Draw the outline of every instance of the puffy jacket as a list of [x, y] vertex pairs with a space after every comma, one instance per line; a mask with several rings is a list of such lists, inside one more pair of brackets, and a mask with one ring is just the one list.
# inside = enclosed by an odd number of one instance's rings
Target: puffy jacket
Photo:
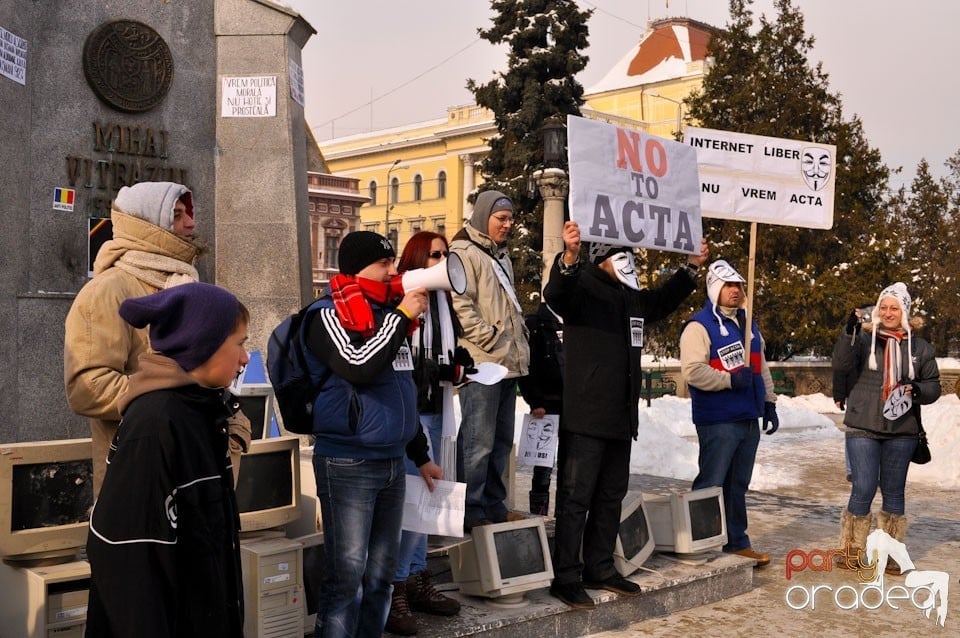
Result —
[[[847, 399], [844, 424], [849, 427], [872, 432], [885, 436], [916, 436], [919, 430], [917, 416], [920, 410], [911, 410], [893, 422], [883, 417], [883, 405], [881, 397], [885, 340], [877, 339], [876, 353], [877, 369], [872, 371], [866, 363], [870, 354], [871, 338], [867, 331], [863, 331], [851, 342], [851, 336], [842, 331], [834, 348], [832, 364], [836, 373], [846, 375], [856, 375], [856, 381]], [[922, 338], [913, 337], [910, 349], [904, 341], [901, 347], [902, 359], [903, 383], [917, 382], [920, 396], [913, 398], [914, 404], [929, 404], [935, 402], [941, 395], [939, 372], [933, 347]], [[909, 369], [908, 352], [912, 349], [916, 379], [907, 378]]]
[[402, 313], [392, 308], [372, 304], [377, 326], [376, 333], [365, 339], [360, 333], [347, 330], [339, 320], [332, 299], [327, 296], [315, 302], [316, 311], [309, 315], [306, 330], [307, 364], [311, 371], [326, 369], [330, 371], [314, 403], [314, 420], [315, 450], [324, 456], [351, 458], [383, 459], [403, 456], [406, 444], [412, 440], [420, 429], [417, 411], [417, 392], [411, 370], [395, 370], [393, 363], [401, 346], [405, 347], [410, 320]]
[[514, 281], [513, 269], [506, 248], [497, 246], [490, 237], [466, 224], [454, 237], [449, 248], [462, 259], [466, 271], [467, 287], [463, 295], [453, 294], [453, 307], [465, 332], [458, 342], [469, 351], [475, 363], [490, 362], [501, 364], [508, 369], [507, 378], [521, 377], [528, 373], [529, 358], [528, 335], [522, 313], [515, 305], [503, 288], [496, 269], [502, 268], [512, 285]]
[[226, 423], [230, 413], [223, 400], [223, 391], [201, 388], [173, 360], [153, 353], [142, 356], [140, 370], [131, 377], [128, 391], [120, 402], [124, 421], [109, 459], [109, 469], [91, 516], [87, 552], [91, 567], [91, 584], [86, 635], [107, 637], [135, 636], [241, 637], [243, 624], [243, 596], [238, 537], [239, 519], [229, 458]]

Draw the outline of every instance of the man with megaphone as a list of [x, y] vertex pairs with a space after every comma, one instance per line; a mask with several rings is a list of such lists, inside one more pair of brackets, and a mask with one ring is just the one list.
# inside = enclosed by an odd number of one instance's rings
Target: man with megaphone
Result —
[[413, 458], [430, 491], [442, 474], [439, 466], [430, 460], [416, 409], [417, 393], [408, 338], [418, 324], [418, 318], [427, 308], [427, 291], [421, 286], [400, 291], [393, 246], [383, 236], [366, 230], [346, 234], [338, 250], [339, 273], [331, 279], [328, 294], [315, 301], [305, 333], [308, 367], [313, 377], [322, 380], [313, 413], [314, 454], [313, 465], [321, 508], [326, 560], [318, 602], [315, 636], [334, 631], [347, 635], [380, 636], [387, 616], [396, 568], [406, 483], [403, 455]]
[[486, 523], [520, 519], [523, 515], [509, 511], [505, 503], [507, 490], [502, 478], [513, 445], [517, 380], [528, 373], [529, 355], [526, 326], [514, 288], [514, 275], [506, 244], [514, 220], [512, 200], [501, 192], [490, 190], [478, 194], [471, 217], [454, 237], [451, 246], [451, 256], [456, 255], [462, 259], [466, 277], [466, 290], [453, 296], [454, 309], [465, 331], [460, 340], [478, 366], [491, 361], [507, 369], [505, 378], [488, 386], [472, 381], [459, 390], [462, 417], [458, 439], [457, 456], [458, 480], [466, 483], [464, 530]]

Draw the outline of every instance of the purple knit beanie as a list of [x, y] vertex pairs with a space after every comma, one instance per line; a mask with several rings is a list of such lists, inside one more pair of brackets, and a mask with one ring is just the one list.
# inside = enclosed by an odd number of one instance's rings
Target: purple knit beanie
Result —
[[150, 346], [153, 350], [174, 360], [187, 372], [197, 368], [211, 357], [234, 330], [239, 312], [239, 302], [233, 294], [222, 288], [206, 283], [194, 282], [175, 286], [146, 296], [124, 300], [119, 309], [119, 313], [123, 319], [136, 328], [143, 328], [149, 325]]

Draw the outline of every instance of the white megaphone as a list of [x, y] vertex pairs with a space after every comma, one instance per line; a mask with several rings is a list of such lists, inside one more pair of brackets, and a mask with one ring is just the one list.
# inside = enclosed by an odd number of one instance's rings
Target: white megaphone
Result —
[[410, 270], [402, 274], [401, 281], [403, 292], [419, 288], [424, 288], [428, 290], [442, 290], [453, 291], [461, 295], [466, 289], [467, 283], [465, 270], [461, 259], [457, 254], [450, 252], [444, 261], [428, 268], [422, 268]]

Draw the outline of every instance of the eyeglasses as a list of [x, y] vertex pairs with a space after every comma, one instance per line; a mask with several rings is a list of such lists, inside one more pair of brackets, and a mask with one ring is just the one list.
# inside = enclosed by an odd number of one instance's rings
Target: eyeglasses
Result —
[[495, 219], [498, 223], [502, 225], [511, 224], [514, 222], [514, 218], [511, 216], [503, 216], [493, 215], [491, 219]]
[[446, 251], [432, 251], [427, 255], [431, 258], [435, 259], [439, 259], [442, 257], [447, 257], [449, 253]]

